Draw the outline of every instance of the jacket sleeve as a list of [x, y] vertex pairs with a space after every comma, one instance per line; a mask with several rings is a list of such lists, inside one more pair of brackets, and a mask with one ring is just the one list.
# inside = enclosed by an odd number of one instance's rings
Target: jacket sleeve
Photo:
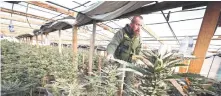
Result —
[[107, 53], [110, 54], [114, 54], [115, 50], [116, 50], [120, 43], [123, 39], [123, 31], [121, 30], [117, 32], [114, 36], [109, 44], [108, 43], [107, 49]]

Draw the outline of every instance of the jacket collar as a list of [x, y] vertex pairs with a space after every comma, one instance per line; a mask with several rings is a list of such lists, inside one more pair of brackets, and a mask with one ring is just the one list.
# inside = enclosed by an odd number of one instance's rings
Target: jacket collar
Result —
[[132, 29], [129, 25], [130, 24], [126, 24], [126, 26], [122, 29], [124, 29], [126, 34], [131, 38], [135, 37], [134, 36], [134, 33]]

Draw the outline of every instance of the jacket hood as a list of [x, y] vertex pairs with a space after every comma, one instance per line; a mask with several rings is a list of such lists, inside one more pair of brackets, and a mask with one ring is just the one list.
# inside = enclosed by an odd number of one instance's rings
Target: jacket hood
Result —
[[131, 38], [133, 38], [134, 34], [133, 30], [132, 29], [129, 25], [130, 24], [125, 24], [127, 25], [123, 28], [128, 36]]

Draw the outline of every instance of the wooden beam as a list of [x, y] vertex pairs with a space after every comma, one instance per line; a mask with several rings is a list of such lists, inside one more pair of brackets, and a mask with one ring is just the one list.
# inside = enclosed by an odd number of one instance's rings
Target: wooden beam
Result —
[[210, 43], [211, 39], [213, 36], [214, 35], [218, 20], [220, 12], [221, 6], [221, 2], [209, 2], [205, 13], [204, 16], [201, 26], [197, 41], [195, 47], [193, 54], [197, 59], [191, 61], [188, 71], [188, 72], [195, 73], [200, 73], [205, 57], [207, 51]]
[[96, 25], [104, 29], [105, 30], [110, 31], [108, 32], [114, 33], [114, 29], [109, 27], [106, 25], [101, 23], [97, 23]]
[[28, 31], [30, 30], [27, 30], [15, 29], [15, 32], [10, 32], [8, 28], [1, 28], [1, 32], [8, 36], [17, 36], [21, 34], [24, 34], [32, 32], [32, 30]]
[[77, 15], [77, 13], [72, 11], [67, 10], [65, 9], [50, 5], [49, 4], [38, 1], [27, 1], [25, 2], [39, 7], [40, 7], [53, 11], [60, 13], [61, 13], [71, 16], [76, 17]]
[[[25, 23], [29, 23], [28, 22], [26, 19], [15, 16], [12, 16], [12, 17], [8, 15], [1, 14], [0, 17], [2, 19], [4, 19], [16, 21]], [[38, 25], [43, 25], [44, 23], [45, 22], [40, 22], [33, 20], [29, 20], [30, 25], [31, 24]]]
[[[23, 29], [27, 30], [31, 30], [38, 29], [38, 27], [34, 27], [32, 28], [24, 26], [16, 25], [14, 25], [14, 29], [21, 29], [25, 30]], [[7, 28], [8, 28], [9, 23], [8, 25], [6, 24], [1, 23], [1, 27], [4, 28], [2, 27]]]
[[[53, 11], [60, 13], [61, 13], [75, 17], [77, 17], [77, 14], [79, 13], [75, 12], [66, 10], [55, 6], [49, 5], [49, 4], [38, 1], [25, 1], [28, 3], [39, 7], [47, 9]], [[98, 23], [97, 26], [99, 26], [105, 30], [109, 31], [113, 33], [114, 32], [113, 29], [101, 23]]]
[[162, 10], [166, 10], [168, 9], [180, 7], [189, 5], [200, 4], [204, 3], [207, 4], [207, 2], [205, 1], [200, 2], [196, 1], [178, 1], [180, 2], [174, 1], [164, 1], [162, 2], [148, 6], [147, 6], [140, 8], [137, 9], [128, 13], [122, 15], [116, 18], [117, 19], [123, 18], [127, 18], [131, 16], [146, 14], [148, 14], [154, 12], [160, 11]]
[[[6, 33], [10, 33], [10, 34], [25, 34], [25, 33], [29, 33], [33, 31], [33, 29], [26, 29], [26, 28], [17, 28], [17, 27], [14, 28], [14, 32], [10, 32], [9, 29], [7, 27], [1, 26], [1, 30], [3, 30], [6, 31]], [[8, 30], [8, 31], [7, 31]]]
[[25, 16], [36, 19], [44, 20], [45, 21], [49, 21], [53, 19], [46, 18], [44, 17], [31, 14], [28, 14], [27, 12], [27, 14], [23, 12], [9, 9], [5, 8], [1, 8], [2, 13], [3, 12], [10, 13], [18, 15]]
[[[26, 13], [18, 11], [12, 10], [5, 8], [1, 8], [2, 13], [3, 12], [16, 14], [17, 15], [26, 16]], [[46, 21], [54, 20], [52, 19], [51, 19], [35, 15], [29, 14], [27, 14], [27, 17], [34, 18], [34, 19], [38, 19]], [[105, 30], [107, 30], [113, 33], [115, 31], [113, 29], [101, 23], [96, 24], [101, 27]], [[77, 14], [75, 11], [71, 16], [73, 15], [75, 18], [77, 15]], [[34, 2], [38, 2], [40, 1], [26, 1], [29, 2], [33, 2], [31, 4]], [[55, 11], [61, 13], [63, 12], [59, 12], [62, 10], [64, 9], [59, 9], [57, 10], [61, 10], [59, 11]], [[26, 23], [27, 22], [23, 20], [19, 20], [19, 21], [24, 22]], [[30, 23], [34, 23], [36, 24], [39, 22], [31, 22], [30, 20]], [[40, 5], [38, 6], [44, 8], [44, 6], [40, 6]], [[4, 16], [1, 16], [1, 17], [6, 19]], [[13, 18], [9, 18], [7, 19], [12, 19]], [[52, 10], [50, 8], [47, 9]], [[44, 3], [40, 2], [41, 3], [43, 4]], [[36, 7], [38, 5], [37, 3]], [[13, 19], [16, 20], [18, 19]], [[52, 11], [54, 11], [53, 9]]]
[[96, 32], [96, 21], [93, 21], [93, 32], [91, 36], [90, 48], [89, 55], [89, 59], [88, 72], [90, 76], [92, 72], [93, 59], [94, 53], [94, 51], [95, 40]]
[[182, 96], [188, 96], [188, 95], [184, 93], [182, 86], [174, 79], [170, 79], [169, 81], [173, 84], [174, 87], [178, 90], [181, 95], [182, 93]]

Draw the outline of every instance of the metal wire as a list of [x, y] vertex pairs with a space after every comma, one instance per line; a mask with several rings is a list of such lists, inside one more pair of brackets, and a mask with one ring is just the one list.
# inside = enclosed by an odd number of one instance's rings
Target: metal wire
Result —
[[[185, 21], [189, 21], [194, 20], [203, 19], [203, 17], [199, 17], [197, 18], [193, 18], [180, 20], [175, 21], [171, 21], [168, 23], [173, 23]], [[168, 22], [159, 22], [161, 23], [156, 23], [144, 24], [147, 25], [151, 25], [164, 24]]]
[[[178, 13], [183, 12], [194, 11], [203, 10], [207, 8], [200, 8], [198, 9], [192, 9], [186, 10], [176, 11], [170, 12], [173, 13]], [[154, 14], [162, 14], [160, 13], [151, 13]], [[163, 14], [167, 14], [169, 13], [165, 13]]]
[[[71, 11], [77, 12], [79, 12], [73, 9], [75, 9], [82, 6], [83, 5], [84, 5], [90, 2], [90, 1], [87, 2], [83, 4], [70, 9], [70, 8], [65, 7], [50, 1], [45, 1], [47, 2], [58, 6], [62, 7], [66, 9], [68, 9], [68, 11], [73, 10]], [[63, 13], [60, 14], [51, 18], [52, 19], [62, 15]]]
[[29, 4], [30, 3], [27, 3], [26, 12], [26, 19], [29, 25], [29, 27], [31, 27], [32, 29], [32, 27], [27, 16], [28, 9], [29, 7], [28, 8]]
[[[71, 1], [82, 6], [86, 7], [85, 4], [82, 4], [75, 1]], [[85, 2], [88, 3], [92, 1], [90, 1]]]
[[175, 38], [176, 38], [178, 44], [180, 45], [178, 38], [177, 38], [175, 33], [172, 28], [169, 22], [168, 22], [166, 17], [162, 10], [161, 11], [161, 12], [165, 19], [172, 33], [174, 37]]
[[[12, 9], [13, 13], [12, 11], [11, 16], [11, 18], [14, 11], [13, 10], [14, 6], [14, 2], [12, 5]], [[12, 20], [10, 20], [10, 24], [12, 25]]]
[[[49, 11], [46, 11], [35, 8], [29, 6], [30, 9], [32, 9], [43, 12], [55, 15], [58, 15], [60, 13], [56, 14]], [[18, 5], [25, 7], [27, 6], [20, 4], [19, 4]], [[26, 2], [25, 1], [25, 3], [26, 3]]]

